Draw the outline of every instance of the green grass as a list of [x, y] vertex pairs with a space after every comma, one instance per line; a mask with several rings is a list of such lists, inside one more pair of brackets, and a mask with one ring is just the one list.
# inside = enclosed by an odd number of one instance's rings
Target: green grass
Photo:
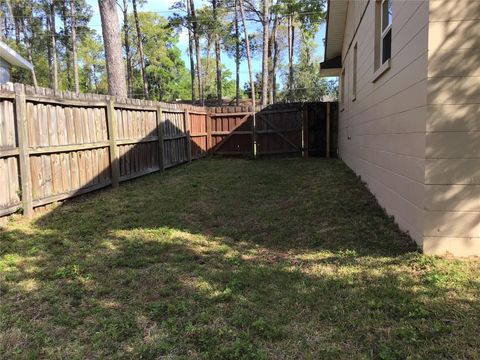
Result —
[[403, 359], [480, 358], [480, 261], [422, 256], [407, 236], [384, 213], [358, 178], [339, 161], [289, 159], [285, 160], [254, 161], [209, 159], [123, 184], [120, 188], [101, 191], [51, 208], [31, 221], [13, 218], [0, 233], [0, 358], [82, 359], [86, 358], [179, 359], [205, 358], [210, 359]]

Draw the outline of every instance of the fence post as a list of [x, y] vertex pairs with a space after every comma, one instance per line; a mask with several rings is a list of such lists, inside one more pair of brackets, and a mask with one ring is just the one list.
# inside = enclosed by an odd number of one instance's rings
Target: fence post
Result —
[[326, 158], [330, 158], [330, 104], [331, 103], [327, 102], [326, 107]]
[[118, 187], [120, 174], [117, 144], [116, 142], [117, 132], [117, 124], [116, 113], [113, 99], [110, 98], [107, 102], [107, 118], [108, 126], [109, 148], [110, 156], [111, 178], [111, 182], [113, 187]]
[[184, 117], [185, 124], [186, 138], [186, 145], [187, 159], [190, 164], [192, 160], [191, 147], [191, 141], [190, 130], [191, 126], [190, 121], [190, 117], [189, 110], [185, 108]]
[[17, 124], [18, 134], [19, 162], [20, 167], [21, 189], [21, 193], [23, 212], [24, 216], [28, 218], [33, 217], [33, 204], [32, 191], [30, 167], [29, 144], [28, 133], [27, 112], [25, 90], [24, 85], [19, 85], [15, 85], [15, 111]]
[[163, 131], [163, 125], [164, 123], [162, 117], [162, 111], [161, 107], [157, 107], [157, 127], [158, 147], [159, 167], [161, 172], [165, 171], [164, 158], [164, 150]]
[[302, 108], [300, 114], [301, 114], [302, 130], [302, 143], [303, 157], [308, 159], [309, 155], [309, 129], [308, 110], [305, 114], [305, 108], [306, 110], [305, 104], [302, 104]]

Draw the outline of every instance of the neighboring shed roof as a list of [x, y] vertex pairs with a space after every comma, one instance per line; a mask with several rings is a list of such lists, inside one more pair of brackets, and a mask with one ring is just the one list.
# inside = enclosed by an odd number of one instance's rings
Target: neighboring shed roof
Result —
[[[325, 45], [325, 49], [324, 62], [320, 64], [321, 68], [329, 71], [322, 71], [322, 75], [329, 76], [336, 75], [333, 69], [341, 69], [341, 58], [347, 12], [348, 4], [348, 0], [328, 0], [327, 17], [327, 21]], [[334, 68], [331, 66], [333, 65], [337, 66]]]
[[32, 64], [21, 56], [7, 45], [3, 42], [0, 41], [0, 58], [4, 59], [4, 60], [12, 65], [24, 68], [29, 70], [33, 70], [33, 64]]

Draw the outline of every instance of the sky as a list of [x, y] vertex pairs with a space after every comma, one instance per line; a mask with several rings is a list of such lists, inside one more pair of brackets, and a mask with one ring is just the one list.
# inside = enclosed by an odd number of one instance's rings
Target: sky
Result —
[[[170, 8], [176, 0], [150, 0], [138, 11], [149, 11], [158, 13], [158, 14], [167, 18], [173, 14], [173, 12]], [[90, 22], [90, 26], [95, 29], [100, 36], [101, 34], [101, 22], [98, 5], [98, 0], [87, 0], [87, 3], [92, 7], [93, 15]], [[188, 47], [188, 35], [186, 31], [183, 31], [179, 37], [179, 43], [176, 45], [181, 49], [183, 59], [187, 68], [189, 68]], [[323, 58], [324, 49], [322, 40], [325, 36], [325, 26], [322, 24], [317, 39], [318, 46], [314, 54]], [[248, 82], [248, 66], [246, 61], [243, 61], [240, 66], [240, 83], [243, 84]], [[223, 55], [222, 58], [222, 62], [232, 73], [232, 78], [234, 77], [235, 71], [235, 63], [233, 58]], [[261, 71], [261, 57], [253, 57], [252, 62], [254, 73]], [[195, 0], [195, 4], [197, 8], [207, 2], [204, 0]], [[123, 16], [119, 7], [118, 13], [120, 24], [122, 21]]]

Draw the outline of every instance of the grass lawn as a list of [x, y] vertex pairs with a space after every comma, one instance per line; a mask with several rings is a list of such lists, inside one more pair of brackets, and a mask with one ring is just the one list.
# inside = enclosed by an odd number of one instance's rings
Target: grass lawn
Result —
[[172, 169], [165, 174], [154, 174], [56, 206], [30, 221], [14, 218], [0, 232], [0, 358], [91, 359], [95, 358], [170, 359], [343, 359], [405, 359], [480, 358], [480, 261], [429, 257], [419, 254], [411, 242], [384, 213], [358, 178], [338, 160], [300, 159], [257, 161], [211, 159], [194, 162], [191, 166]]

